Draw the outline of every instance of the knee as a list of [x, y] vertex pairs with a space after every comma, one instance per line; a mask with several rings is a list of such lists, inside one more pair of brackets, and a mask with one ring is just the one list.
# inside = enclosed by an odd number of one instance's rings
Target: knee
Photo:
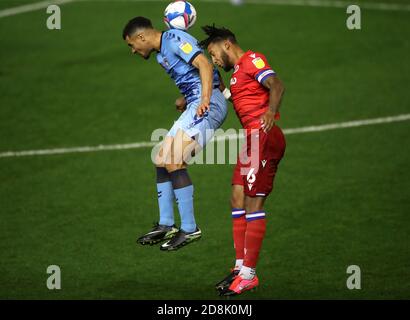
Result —
[[163, 160], [162, 155], [161, 156], [159, 152], [154, 158], [153, 161], [154, 159], [154, 166], [157, 167], [164, 167], [165, 165]]
[[237, 208], [240, 209], [244, 208], [244, 196], [243, 192], [242, 192], [235, 190], [234, 189], [231, 195], [231, 200], [230, 200], [232, 209], [233, 208]]
[[264, 204], [265, 198], [259, 197], [246, 197], [245, 204], [246, 213], [247, 212], [254, 212], [263, 210], [263, 206]]
[[169, 152], [165, 150], [164, 151], [164, 147], [160, 147], [162, 148], [152, 157], [153, 162], [156, 167], [165, 167], [165, 164], [170, 161], [168, 160], [167, 160], [169, 156], [168, 157]]

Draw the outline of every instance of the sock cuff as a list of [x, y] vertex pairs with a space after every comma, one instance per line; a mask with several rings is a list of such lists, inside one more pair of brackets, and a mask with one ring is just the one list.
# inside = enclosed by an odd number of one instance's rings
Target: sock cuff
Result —
[[261, 219], [265, 219], [265, 212], [263, 211], [257, 211], [255, 212], [251, 212], [253, 213], [246, 214], [246, 219], [247, 221], [251, 221]]
[[233, 208], [232, 211], [232, 218], [239, 218], [245, 215], [246, 213], [245, 209]]
[[194, 189], [194, 187], [191, 183], [191, 185], [187, 185], [187, 186], [175, 189], [175, 188], [173, 189], [174, 193], [179, 194], [183, 194], [187, 192], [187, 191], [191, 192], [192, 191], [193, 193]]
[[172, 187], [172, 182], [170, 181], [165, 181], [161, 182], [157, 182], [157, 186], [162, 186], [171, 185]]

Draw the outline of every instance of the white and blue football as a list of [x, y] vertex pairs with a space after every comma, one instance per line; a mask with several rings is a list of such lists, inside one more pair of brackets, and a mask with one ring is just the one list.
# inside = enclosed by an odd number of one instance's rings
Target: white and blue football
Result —
[[170, 3], [165, 10], [164, 15], [164, 21], [167, 27], [170, 29], [188, 30], [190, 28], [195, 24], [197, 18], [197, 14], [195, 9], [193, 5], [187, 1], [175, 1]]

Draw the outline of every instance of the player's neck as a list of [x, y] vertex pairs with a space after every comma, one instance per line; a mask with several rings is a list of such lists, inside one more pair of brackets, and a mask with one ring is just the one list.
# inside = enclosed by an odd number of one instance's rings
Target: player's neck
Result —
[[161, 50], [161, 44], [162, 32], [155, 30], [153, 32], [153, 42], [152, 44], [154, 49], [158, 52]]
[[238, 47], [239, 48], [235, 48], [235, 50], [233, 52], [232, 59], [232, 63], [233, 61], [234, 65], [236, 65], [244, 55], [245, 53], [242, 49]]

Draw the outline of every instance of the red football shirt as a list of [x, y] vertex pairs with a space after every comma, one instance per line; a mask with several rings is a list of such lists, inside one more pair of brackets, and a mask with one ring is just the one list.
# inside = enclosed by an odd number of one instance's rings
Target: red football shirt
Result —
[[230, 83], [230, 87], [234, 108], [239, 118], [242, 125], [245, 129], [259, 129], [261, 124], [260, 122], [260, 118], [267, 110], [269, 106], [269, 90], [265, 88], [262, 84], [265, 79], [270, 76], [275, 75], [275, 72], [272, 70], [263, 54], [247, 51], [241, 58], [234, 68]]

